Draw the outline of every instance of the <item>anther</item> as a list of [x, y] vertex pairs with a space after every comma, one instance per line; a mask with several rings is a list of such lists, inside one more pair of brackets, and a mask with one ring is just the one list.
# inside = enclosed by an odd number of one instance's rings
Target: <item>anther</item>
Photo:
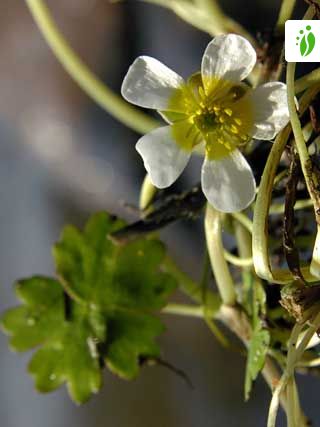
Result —
[[235, 134], [238, 134], [239, 133], [239, 129], [234, 125], [231, 125], [231, 132]]

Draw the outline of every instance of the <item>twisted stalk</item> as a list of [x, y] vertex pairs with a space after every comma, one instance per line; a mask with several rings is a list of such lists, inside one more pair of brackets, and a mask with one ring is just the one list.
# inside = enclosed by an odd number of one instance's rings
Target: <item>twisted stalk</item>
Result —
[[[255, 205], [253, 220], [253, 259], [255, 270], [260, 277], [272, 283], [286, 284], [292, 282], [292, 273], [287, 269], [275, 270], [271, 266], [268, 250], [268, 219], [273, 187], [277, 169], [283, 152], [291, 132], [291, 125], [289, 124], [278, 135], [270, 151], [265, 168], [263, 172]], [[312, 100], [320, 90], [320, 84], [308, 89], [302, 96], [299, 101], [300, 107], [300, 114], [304, 113]], [[308, 266], [302, 269], [303, 276], [309, 281], [314, 281], [318, 280], [310, 273]]]

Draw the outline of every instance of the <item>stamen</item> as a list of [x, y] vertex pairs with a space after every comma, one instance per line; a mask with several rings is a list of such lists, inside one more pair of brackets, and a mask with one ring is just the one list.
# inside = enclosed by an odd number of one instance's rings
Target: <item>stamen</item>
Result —
[[247, 142], [249, 138], [248, 135], [243, 134], [239, 134], [239, 138], [240, 137], [242, 141]]
[[204, 90], [202, 86], [200, 86], [198, 90], [199, 94], [202, 99], [203, 100], [204, 100], [206, 96]]
[[235, 134], [238, 134], [239, 133], [239, 129], [234, 125], [232, 123], [231, 128], [231, 132]]
[[225, 110], [224, 108], [224, 112], [230, 117], [232, 116], [233, 112], [230, 108], [226, 108]]

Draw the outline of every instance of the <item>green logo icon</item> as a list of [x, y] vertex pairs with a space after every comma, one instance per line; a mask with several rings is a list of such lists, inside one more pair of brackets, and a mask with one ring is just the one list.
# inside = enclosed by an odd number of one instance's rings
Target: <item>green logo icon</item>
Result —
[[302, 28], [299, 32], [300, 36], [297, 36], [296, 39], [297, 40], [296, 45], [300, 45], [300, 50], [301, 56], [305, 57], [309, 55], [313, 50], [315, 46], [315, 37], [312, 31], [311, 30], [311, 26], [307, 24], [305, 32]]

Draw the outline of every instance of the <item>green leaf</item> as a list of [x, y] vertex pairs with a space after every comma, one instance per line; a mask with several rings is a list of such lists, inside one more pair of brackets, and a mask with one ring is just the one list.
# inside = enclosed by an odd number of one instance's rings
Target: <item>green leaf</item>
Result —
[[245, 380], [245, 400], [249, 399], [253, 383], [264, 366], [265, 360], [270, 342], [270, 333], [263, 325], [263, 319], [266, 315], [266, 294], [261, 281], [252, 273], [248, 272], [245, 277], [242, 299], [244, 308], [245, 308], [251, 320], [252, 334], [248, 349], [246, 369]]
[[81, 234], [75, 227], [66, 227], [59, 242], [55, 246], [53, 252], [57, 268], [57, 272], [66, 290], [71, 297], [84, 304], [95, 304], [105, 311], [111, 312], [119, 308], [148, 310], [159, 309], [165, 305], [167, 298], [175, 287], [176, 283], [168, 274], [161, 272], [159, 268], [165, 256], [165, 246], [158, 240], [139, 239], [124, 246], [118, 246], [106, 237], [124, 224], [117, 221], [112, 221], [105, 213], [99, 213], [92, 217]]
[[8, 310], [2, 318], [2, 327], [10, 336], [10, 345], [14, 350], [25, 351], [41, 345], [30, 361], [29, 371], [34, 378], [37, 389], [43, 392], [51, 391], [66, 382], [71, 396], [75, 402], [82, 403], [99, 390], [102, 384], [101, 370], [104, 363], [116, 374], [125, 379], [132, 379], [138, 375], [141, 360], [160, 356], [160, 349], [155, 340], [164, 328], [160, 320], [154, 316], [154, 312], [165, 305], [170, 294], [175, 288], [176, 282], [170, 275], [161, 271], [162, 263], [165, 256], [165, 248], [160, 241], [153, 239], [141, 239], [124, 246], [116, 246], [107, 236], [122, 227], [124, 223], [111, 217], [105, 213], [100, 213], [91, 217], [82, 232], [71, 226], [67, 226], [63, 231], [61, 239], [54, 247], [54, 255], [59, 281], [42, 277], [36, 277], [19, 282], [16, 288], [18, 297], [25, 305]]
[[10, 345], [13, 350], [18, 351], [24, 351], [29, 350], [37, 346], [50, 339], [58, 334], [61, 323], [64, 319], [63, 290], [57, 281], [43, 277], [36, 277], [26, 280], [22, 280], [16, 284], [16, 293], [19, 299], [26, 304], [9, 310], [4, 314], [2, 321], [2, 326], [5, 332], [11, 335], [10, 340]]
[[160, 347], [155, 343], [154, 338], [162, 332], [164, 328], [160, 320], [150, 315], [140, 314], [123, 313], [111, 318], [108, 323], [109, 339], [105, 356], [105, 360], [110, 370], [124, 379], [133, 379], [139, 374], [139, 359], [141, 355], [148, 355], [148, 357], [160, 357]]
[[250, 342], [248, 350], [246, 370], [245, 381], [245, 399], [248, 400], [249, 399], [253, 381], [255, 381], [258, 375], [263, 368], [269, 345], [270, 341], [270, 335], [269, 331], [258, 326], [253, 332]]
[[261, 321], [261, 316], [266, 316], [266, 295], [265, 291], [261, 282], [255, 275], [250, 272], [246, 272], [246, 279], [244, 282], [242, 293], [242, 303], [247, 312], [251, 319], [251, 323], [254, 330]]
[[37, 389], [42, 392], [52, 391], [60, 386], [63, 382], [67, 382], [68, 388], [74, 401], [80, 403], [85, 401], [90, 397], [91, 393], [99, 390], [102, 381], [96, 345], [96, 336], [85, 314], [78, 310], [73, 310], [73, 315], [70, 321], [65, 321], [63, 289], [57, 281], [42, 277], [35, 277], [28, 280], [23, 280], [17, 284], [17, 293], [20, 299], [25, 302], [25, 305], [8, 311], [2, 319], [2, 324], [6, 332], [11, 335], [11, 347], [18, 351], [24, 351], [42, 344], [42, 348], [35, 353], [29, 365], [29, 371], [33, 375]]

